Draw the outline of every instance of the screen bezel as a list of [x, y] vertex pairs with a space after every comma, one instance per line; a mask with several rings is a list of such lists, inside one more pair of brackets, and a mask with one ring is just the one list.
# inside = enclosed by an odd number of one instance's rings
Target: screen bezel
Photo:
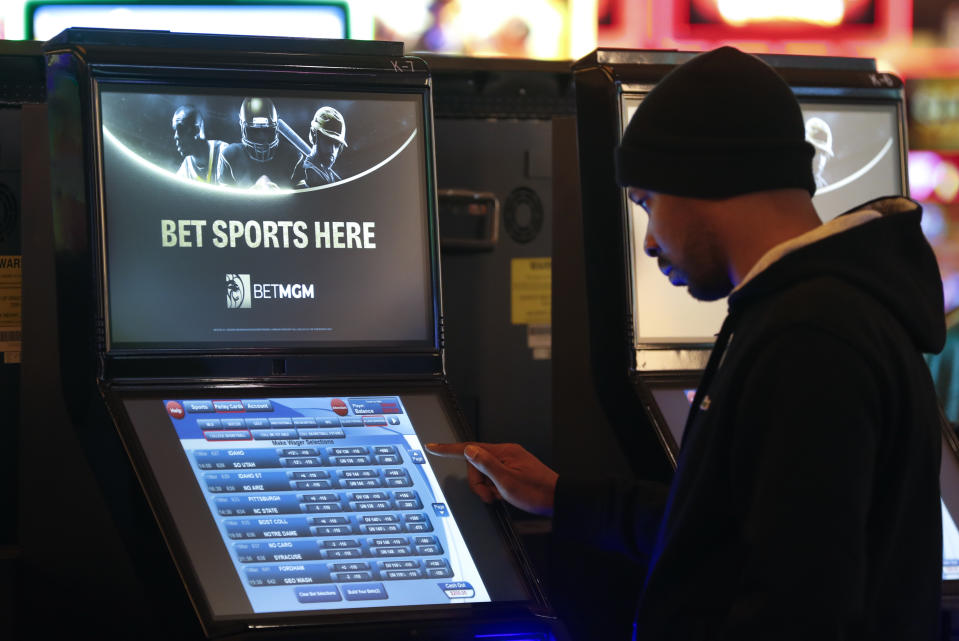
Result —
[[[942, 450], [940, 480], [940, 484], [943, 485], [944, 476], [959, 483], [959, 436], [952, 430], [951, 426], [940, 411], [941, 418]], [[952, 605], [959, 605], [959, 578], [950, 580], [942, 579], [942, 600]], [[953, 519], [959, 518], [959, 505], [953, 505], [957, 510], [950, 509], [950, 505], [947, 502], [946, 507]], [[959, 484], [955, 492], [959, 495]], [[945, 496], [942, 500], [945, 504]]]
[[[304, 73], [304, 69], [298, 69], [296, 75], [248, 69], [166, 68], [99, 68], [92, 66], [89, 81], [92, 171], [91, 206], [94, 210], [93, 222], [98, 300], [97, 312], [99, 326], [103, 328], [101, 349], [107, 357], [154, 356], [196, 356], [255, 355], [273, 358], [287, 354], [312, 355], [355, 353], [386, 353], [437, 354], [440, 349], [440, 313], [441, 305], [434, 148], [432, 125], [433, 117], [429, 83], [391, 82], [365, 74]], [[419, 96], [422, 107], [425, 161], [424, 174], [427, 179], [425, 195], [426, 219], [425, 241], [430, 253], [427, 263], [430, 273], [425, 284], [428, 303], [426, 328], [428, 335], [421, 340], [395, 341], [346, 342], [311, 346], [285, 346], [281, 345], [233, 347], [212, 344], [188, 347], [157, 346], [116, 348], [111, 344], [107, 248], [103, 126], [100, 101], [101, 84], [113, 87], [130, 86], [206, 90], [210, 89], [263, 92], [284, 91], [306, 94], [313, 92], [346, 92], [390, 95], [405, 94]]]
[[344, 27], [344, 38], [351, 38], [351, 27], [349, 7], [345, 0], [201, 0], [195, 3], [188, 0], [148, 0], [144, 2], [132, 2], [128, 0], [27, 0], [24, 6], [24, 32], [26, 41], [36, 39], [35, 19], [37, 13], [46, 7], [55, 6], [114, 5], [127, 6], [135, 10], [140, 7], [187, 5], [229, 9], [231, 7], [244, 8], [259, 7], [295, 7], [299, 8], [326, 7], [339, 9]]
[[266, 613], [215, 618], [205, 597], [197, 572], [191, 564], [187, 546], [178, 533], [172, 513], [164, 497], [145, 451], [125, 409], [124, 399], [156, 400], [159, 409], [162, 398], [199, 398], [226, 394], [231, 397], [250, 396], [298, 397], [307, 396], [376, 396], [381, 395], [400, 396], [414, 394], [435, 396], [458, 440], [467, 440], [463, 421], [448, 390], [440, 384], [400, 383], [389, 385], [350, 381], [306, 387], [286, 387], [282, 389], [226, 385], [213, 388], [200, 386], [158, 389], [154, 387], [101, 385], [101, 392], [113, 416], [123, 444], [201, 624], [209, 637], [255, 627], [292, 628], [310, 626], [332, 626], [356, 624], [397, 623], [426, 620], [480, 620], [485, 617], [507, 616], [516, 614], [549, 616], [549, 606], [502, 504], [490, 506], [504, 546], [519, 570], [519, 577], [531, 598], [527, 601], [505, 601], [465, 604], [383, 607], [379, 608], [306, 612]]
[[[669, 371], [678, 372], [704, 368], [714, 342], [695, 337], [685, 340], [644, 340], [639, 331], [637, 311], [637, 297], [634, 265], [642, 249], [634, 246], [634, 232], [630, 210], [631, 205], [624, 188], [620, 196], [623, 215], [623, 244], [626, 261], [626, 283], [628, 299], [627, 319], [632, 355], [630, 364], [633, 372], [643, 375]], [[905, 123], [905, 102], [901, 91], [896, 91], [893, 97], [886, 88], [875, 91], [852, 87], [791, 86], [792, 91], [801, 105], [829, 104], [833, 105], [893, 107], [896, 118], [896, 132], [899, 154], [900, 195], [908, 196], [907, 147]], [[617, 144], [621, 139], [628, 121], [627, 104], [637, 99], [641, 102], [654, 86], [622, 83], [617, 98], [618, 119]]]

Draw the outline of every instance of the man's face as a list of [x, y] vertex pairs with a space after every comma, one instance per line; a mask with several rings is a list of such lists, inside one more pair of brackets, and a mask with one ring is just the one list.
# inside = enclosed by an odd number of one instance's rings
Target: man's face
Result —
[[316, 139], [317, 150], [316, 159], [319, 163], [328, 168], [334, 164], [342, 148], [342, 144], [335, 140], [321, 133], [315, 135]]
[[660, 269], [674, 286], [687, 286], [690, 295], [697, 299], [706, 301], [719, 299], [729, 294], [732, 288], [728, 267], [728, 262], [715, 234], [713, 217], [709, 215], [708, 201], [653, 192], [632, 187], [627, 189], [628, 197], [647, 212], [648, 223], [644, 244], [645, 254], [657, 258]]
[[177, 113], [174, 117], [172, 123], [174, 138], [177, 150], [182, 156], [190, 155], [194, 149], [198, 131], [198, 127], [195, 123], [185, 120], [182, 113]]

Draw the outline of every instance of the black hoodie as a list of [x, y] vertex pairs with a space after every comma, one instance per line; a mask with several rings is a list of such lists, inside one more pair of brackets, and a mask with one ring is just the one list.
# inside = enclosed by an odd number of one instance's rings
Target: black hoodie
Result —
[[941, 282], [935, 258], [920, 229], [921, 208], [907, 199], [887, 198], [864, 205], [884, 215], [786, 254], [730, 295], [728, 313], [689, 415], [675, 478], [668, 492], [656, 484], [576, 481], [561, 476], [557, 489], [554, 527], [557, 534], [620, 550], [651, 565], [636, 617], [639, 641], [714, 639], [870, 639], [932, 640], [936, 637], [941, 581], [941, 514], [939, 488], [940, 426], [934, 389], [921, 353], [941, 350], [945, 333]]

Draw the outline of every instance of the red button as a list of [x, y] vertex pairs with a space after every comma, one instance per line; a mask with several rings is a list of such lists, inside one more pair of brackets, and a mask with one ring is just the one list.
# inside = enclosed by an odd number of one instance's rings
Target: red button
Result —
[[185, 413], [183, 406], [179, 402], [175, 401], [168, 401], [166, 404], [166, 409], [168, 413], [172, 418], [177, 419], [184, 419]]
[[344, 416], [348, 414], [348, 409], [344, 401], [340, 399], [332, 399], [331, 404], [331, 408], [336, 414], [340, 416]]

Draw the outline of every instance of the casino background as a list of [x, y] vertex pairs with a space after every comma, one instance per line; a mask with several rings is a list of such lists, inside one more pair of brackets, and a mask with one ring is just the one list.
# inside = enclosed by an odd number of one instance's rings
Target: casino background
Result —
[[[484, 127], [497, 117], [510, 128], [532, 113], [543, 130], [549, 127], [541, 104], [530, 107], [524, 96], [552, 99], [556, 112], [569, 108], [562, 78], [548, 86], [498, 79], [477, 56], [509, 56], [525, 59], [535, 67], [542, 60], [569, 61], [598, 47], [703, 49], [729, 42], [752, 52], [875, 57], [880, 67], [906, 79], [910, 144], [909, 172], [911, 193], [925, 205], [925, 229], [940, 261], [948, 309], [959, 308], [959, 32], [959, 2], [949, 0], [853, 0], [842, 2], [843, 16], [836, 24], [793, 16], [784, 20], [736, 22], [720, 13], [716, 0], [546, 0], [519, 4], [476, 0], [398, 3], [381, 0], [345, 2], [349, 23], [332, 21], [306, 35], [404, 40], [408, 49], [468, 55], [475, 68], [469, 81], [453, 79], [448, 119], [441, 118], [439, 129], [461, 120], [471, 100], [490, 96], [493, 107], [476, 114], [477, 132], [470, 140], [493, 140], [487, 167], [499, 161], [513, 173], [495, 188], [503, 204], [516, 188], [535, 188], [542, 206], [540, 230], [532, 243], [522, 243], [508, 233], [505, 220], [500, 220], [500, 242], [488, 253], [464, 253], [462, 249], [443, 249], [449, 268], [447, 316], [452, 327], [467, 327], [459, 336], [450, 331], [450, 377], [460, 377], [462, 387], [482, 388], [481, 373], [469, 367], [476, 345], [466, 345], [471, 335], [485, 352], [498, 351], [499, 359], [523, 377], [526, 393], [549, 402], [549, 348], [531, 341], [543, 327], [510, 322], [510, 260], [551, 257], [550, 226], [555, 212], [547, 163], [532, 150], [542, 143], [540, 130], [529, 144], [507, 136], [498, 141]], [[21, 155], [35, 153], [35, 141], [22, 123], [36, 118], [32, 108], [44, 100], [42, 84], [4, 80], [0, 104], [0, 255], [21, 256], [20, 229], [31, 195], [23, 193], [23, 182], [42, 189], [20, 164]], [[3, 450], [0, 508], [16, 513], [16, 434], [12, 427], [18, 423], [22, 320], [14, 302], [0, 308], [0, 401], [12, 411], [0, 427], [11, 446]], [[490, 386], [480, 398], [466, 398], [465, 409], [485, 437], [516, 436], [548, 461], [553, 453], [542, 407], [531, 420], [520, 413], [508, 390]], [[143, 143], [164, 167], [178, 164], [170, 130], [171, 102], [143, 112]], [[9, 0], [0, 7], [0, 36], [14, 42], [28, 36], [27, 0]], [[207, 137], [238, 140], [228, 105], [208, 120]], [[0, 561], [17, 557], [17, 519], [5, 519], [0, 527]], [[373, 126], [354, 127], [346, 111], [351, 155], [343, 154], [336, 165], [342, 176], [359, 157], [364, 141], [350, 136]], [[18, 270], [0, 271], [0, 296], [20, 300]], [[523, 207], [514, 213], [522, 230], [530, 229], [537, 213]], [[13, 580], [0, 582], [0, 603], [12, 604]], [[542, 523], [523, 523], [534, 551]], [[503, 426], [498, 412], [522, 417], [515, 425]], [[309, 116], [297, 115], [296, 130], [304, 135]], [[438, 178], [453, 174], [452, 164], [438, 166]], [[475, 296], [457, 296], [466, 284]], [[283, 35], [294, 35], [288, 22]], [[959, 408], [949, 418], [959, 421]]]

